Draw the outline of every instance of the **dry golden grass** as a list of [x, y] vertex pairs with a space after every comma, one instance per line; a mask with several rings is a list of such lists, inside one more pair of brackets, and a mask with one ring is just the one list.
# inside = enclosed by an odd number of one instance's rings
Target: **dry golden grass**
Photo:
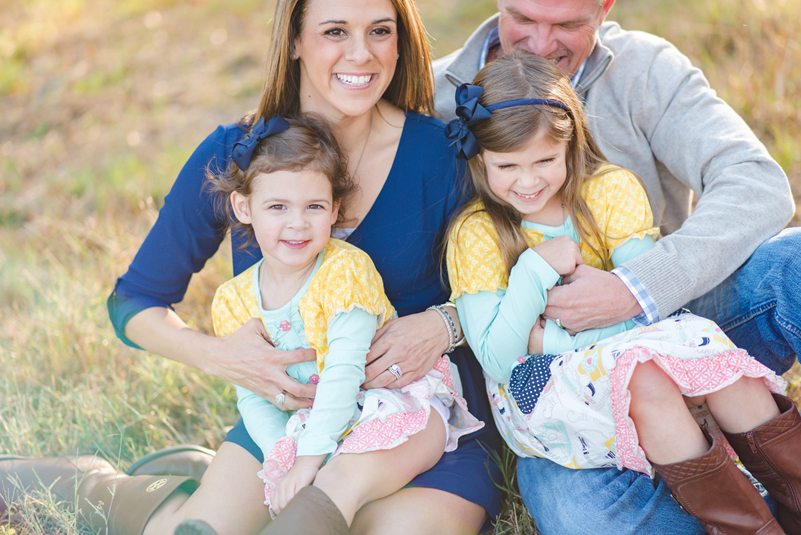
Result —
[[[229, 122], [256, 105], [273, 3], [250, 0], [9, 0], [0, 8], [0, 450], [34, 456], [96, 451], [123, 468], [145, 452], [183, 441], [216, 448], [235, 417], [233, 388], [192, 370], [125, 347], [114, 337], [104, 305], [116, 277], [124, 272], [152, 223], [178, 171], [194, 147], [219, 123]], [[705, 71], [713, 87], [739, 111], [788, 173], [797, 199], [801, 196], [801, 0], [628, 1], [621, 0], [609, 16], [627, 28], [649, 31], [667, 37]], [[435, 57], [445, 55], [458, 46], [496, 6], [492, 0], [422, 0], [419, 4], [433, 41]], [[230, 254], [224, 248], [194, 280], [178, 312], [195, 327], [210, 331], [208, 308], [214, 287], [230, 276]], [[43, 497], [31, 497], [22, 508], [32, 513], [17, 533], [78, 533], [80, 529], [63, 511], [54, 510]], [[510, 500], [498, 528], [498, 533], [530, 533], [518, 501]], [[791, 394], [800, 399], [801, 381], [796, 370], [788, 374]], [[507, 458], [508, 486], [513, 491], [513, 458]]]

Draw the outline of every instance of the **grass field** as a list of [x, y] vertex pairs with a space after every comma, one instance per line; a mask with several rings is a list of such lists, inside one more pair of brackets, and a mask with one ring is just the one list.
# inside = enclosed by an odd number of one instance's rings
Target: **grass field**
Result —
[[[195, 371], [126, 347], [117, 340], [106, 316], [105, 301], [117, 276], [123, 273], [154, 220], [176, 174], [192, 150], [217, 124], [232, 121], [257, 104], [273, 3], [252, 0], [5, 0], [0, 11], [0, 452], [34, 455], [98, 453], [124, 468], [143, 454], [171, 444], [189, 442], [216, 448], [236, 417], [233, 387]], [[722, 0], [696, 1], [620, 0], [609, 16], [627, 28], [654, 32], [668, 39], [704, 70], [712, 85], [745, 119], [788, 174], [797, 202], [801, 195], [801, 0]], [[495, 11], [491, 0], [419, 0], [436, 57], [458, 48], [479, 22]], [[230, 276], [230, 252], [223, 249], [193, 280], [186, 298], [176, 309], [193, 327], [210, 331], [209, 306], [214, 287]], [[71, 517], [39, 497], [31, 497], [22, 507], [27, 519], [15, 533], [84, 534]], [[497, 533], [533, 533], [513, 500], [497, 528]], [[792, 393], [798, 398], [800, 376], [795, 370], [787, 374]], [[0, 525], [0, 535], [13, 533]]]

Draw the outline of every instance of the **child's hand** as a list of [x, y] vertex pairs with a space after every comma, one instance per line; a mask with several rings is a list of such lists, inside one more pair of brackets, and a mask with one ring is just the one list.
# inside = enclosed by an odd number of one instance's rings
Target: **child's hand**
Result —
[[540, 315], [531, 330], [528, 343], [528, 355], [541, 355], [543, 352], [543, 343], [545, 323], [545, 319]]
[[575, 270], [576, 266], [583, 264], [583, 260], [581, 254], [578, 244], [568, 236], [559, 236], [543, 242], [532, 249], [545, 260], [559, 275], [563, 276], [571, 274]]
[[294, 465], [283, 479], [279, 483], [270, 495], [271, 507], [275, 514], [279, 514], [301, 489], [311, 484], [314, 480], [326, 455], [319, 455], [317, 456], [301, 456], [297, 457]]

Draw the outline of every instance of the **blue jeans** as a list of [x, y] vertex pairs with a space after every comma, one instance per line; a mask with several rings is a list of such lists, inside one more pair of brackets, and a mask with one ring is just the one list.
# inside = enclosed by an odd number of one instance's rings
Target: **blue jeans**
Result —
[[[649, 477], [633, 471], [616, 469], [572, 470], [541, 458], [519, 458], [517, 471], [519, 488], [524, 501], [542, 534], [612, 534], [619, 535], [647, 533], [685, 535], [705, 532], [699, 522], [683, 512], [672, 499], [662, 480], [655, 490]], [[715, 320], [731, 339], [758, 360], [778, 373], [783, 373], [791, 367], [801, 347], [801, 228], [788, 229], [762, 244], [742, 266], [712, 291], [686, 305], [692, 312]]]

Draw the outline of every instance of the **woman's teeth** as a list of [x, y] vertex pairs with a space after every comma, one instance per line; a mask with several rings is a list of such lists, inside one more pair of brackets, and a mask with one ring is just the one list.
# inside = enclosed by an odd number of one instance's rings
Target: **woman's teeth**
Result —
[[342, 82], [348, 85], [355, 86], [363, 86], [367, 84], [371, 79], [373, 75], [367, 75], [357, 76], [341, 74], [336, 74], [337, 79]]

